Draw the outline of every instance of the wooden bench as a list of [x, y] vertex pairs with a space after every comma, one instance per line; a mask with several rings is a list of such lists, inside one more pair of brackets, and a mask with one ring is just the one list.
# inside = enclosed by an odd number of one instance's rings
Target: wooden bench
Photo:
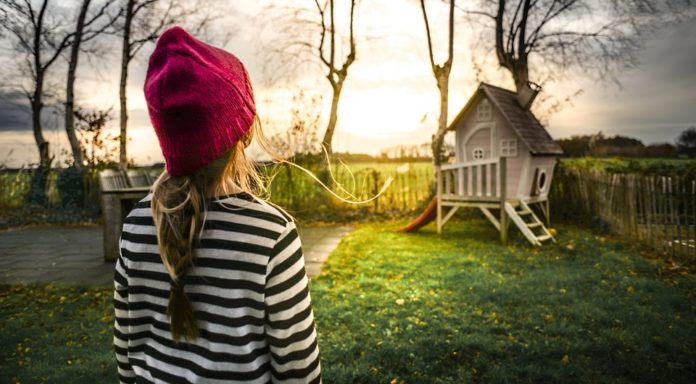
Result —
[[159, 175], [155, 173], [131, 169], [125, 172], [118, 170], [106, 169], [99, 174], [99, 181], [101, 192], [102, 211], [104, 220], [103, 233], [104, 261], [116, 261], [119, 254], [119, 243], [124, 219], [136, 203], [148, 194], [151, 186]]

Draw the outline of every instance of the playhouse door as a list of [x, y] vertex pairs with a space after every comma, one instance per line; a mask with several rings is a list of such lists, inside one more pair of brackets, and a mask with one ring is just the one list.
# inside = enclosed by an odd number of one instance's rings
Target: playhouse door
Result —
[[480, 161], [490, 159], [492, 156], [492, 152], [491, 127], [483, 127], [471, 132], [472, 133], [465, 138], [462, 148], [462, 152], [464, 153], [464, 161]]

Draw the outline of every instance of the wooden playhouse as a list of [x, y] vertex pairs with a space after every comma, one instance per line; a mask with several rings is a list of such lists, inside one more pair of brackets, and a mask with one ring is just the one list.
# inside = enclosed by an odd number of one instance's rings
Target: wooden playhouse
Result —
[[[536, 118], [529, 109], [538, 91], [517, 93], [482, 82], [475, 92], [448, 128], [455, 131], [455, 163], [442, 165], [437, 170], [437, 229], [440, 234], [443, 227], [459, 207], [472, 207], [480, 209], [500, 232], [502, 241], [506, 242], [510, 221], [516, 226], [533, 245], [540, 245], [545, 241], [554, 241], [553, 235], [547, 230], [550, 219], [548, 195], [557, 156], [562, 155], [562, 150]], [[546, 226], [529, 206], [538, 205], [546, 220]]]

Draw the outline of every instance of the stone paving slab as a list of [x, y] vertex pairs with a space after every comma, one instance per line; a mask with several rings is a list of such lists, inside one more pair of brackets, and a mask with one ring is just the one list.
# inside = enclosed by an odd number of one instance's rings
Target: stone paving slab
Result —
[[352, 227], [346, 226], [335, 227], [299, 227], [298, 232], [302, 241], [303, 251], [305, 259], [305, 266], [308, 276], [312, 277], [319, 274], [324, 263], [330, 254], [336, 247], [340, 243], [341, 239], [352, 231]]
[[[112, 285], [114, 263], [103, 261], [102, 240], [102, 226], [65, 227], [61, 226], [41, 226], [7, 230], [0, 233], [0, 284], [47, 282], [78, 284]], [[348, 226], [300, 226], [298, 230], [301, 237], [307, 273], [310, 278], [320, 273], [323, 264], [344, 236], [351, 232], [352, 228]]]

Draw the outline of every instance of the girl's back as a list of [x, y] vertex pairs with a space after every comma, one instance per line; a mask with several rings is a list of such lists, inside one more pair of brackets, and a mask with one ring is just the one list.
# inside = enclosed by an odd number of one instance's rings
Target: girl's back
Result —
[[198, 320], [199, 336], [194, 342], [176, 342], [171, 337], [167, 308], [171, 280], [160, 258], [151, 207], [151, 195], [140, 201], [126, 218], [121, 241], [121, 255], [116, 270], [117, 354], [124, 382], [132, 373], [148, 381], [233, 382], [265, 383], [271, 381], [271, 367], [276, 380], [298, 378], [319, 379], [319, 359], [300, 242], [294, 222], [275, 208], [242, 192], [221, 200], [213, 200], [208, 203], [208, 212], [193, 264], [186, 276], [186, 292], [193, 305]]

